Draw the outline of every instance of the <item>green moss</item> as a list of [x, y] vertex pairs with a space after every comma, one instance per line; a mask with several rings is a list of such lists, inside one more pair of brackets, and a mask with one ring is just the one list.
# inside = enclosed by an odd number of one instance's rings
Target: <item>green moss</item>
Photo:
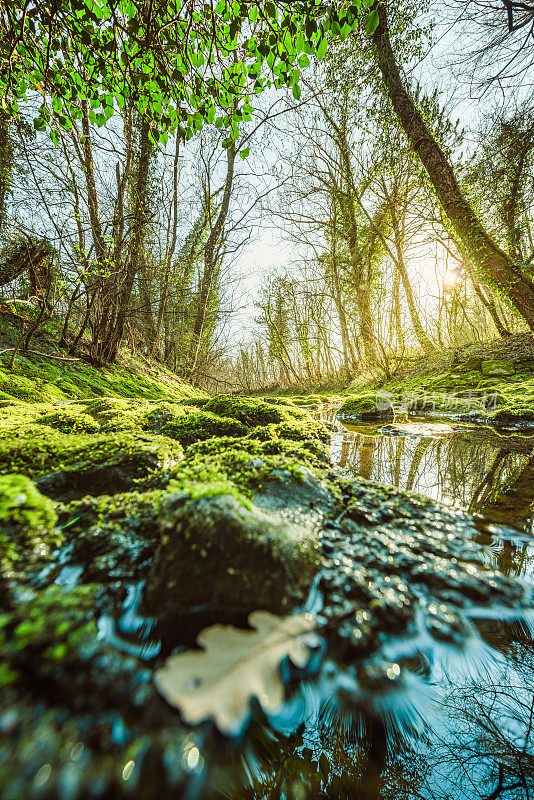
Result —
[[140, 427], [140, 421], [148, 411], [150, 407], [149, 403], [131, 399], [105, 397], [98, 400], [89, 401], [85, 403], [85, 412], [89, 415], [101, 425], [103, 430], [107, 432], [115, 432], [133, 430]]
[[0, 476], [0, 524], [21, 526], [29, 528], [46, 528], [53, 527], [58, 519], [52, 502], [38, 491], [33, 482], [23, 475], [10, 474]]
[[235, 419], [211, 413], [207, 411], [200, 410], [187, 413], [181, 417], [172, 418], [162, 422], [159, 427], [162, 434], [171, 438], [176, 439], [185, 447], [198, 441], [202, 441], [221, 436], [240, 437], [248, 433], [248, 427]]
[[94, 601], [96, 589], [90, 586], [78, 587], [68, 593], [53, 585], [29, 597], [21, 599], [14, 610], [0, 615], [0, 643], [4, 667], [0, 679], [4, 684], [13, 683], [25, 677], [47, 677], [56, 670], [60, 661], [63, 669], [83, 655], [84, 649], [91, 647], [96, 638], [97, 630], [94, 618]]
[[0, 470], [7, 472], [21, 472], [32, 477], [50, 475], [40, 479], [39, 484], [43, 491], [52, 496], [59, 497], [73, 492], [100, 493], [107, 487], [119, 492], [134, 487], [135, 482], [171, 467], [182, 458], [183, 452], [179, 444], [165, 437], [129, 433], [90, 435], [61, 434], [52, 430], [48, 435], [29, 438], [6, 437], [0, 440]]
[[0, 553], [3, 569], [22, 558], [26, 561], [46, 556], [61, 543], [63, 536], [56, 527], [57, 517], [52, 501], [40, 493], [32, 481], [22, 475], [10, 474], [0, 476]]
[[46, 414], [37, 418], [37, 423], [41, 425], [45, 425], [55, 430], [65, 433], [95, 433], [101, 428], [91, 416], [78, 409], [66, 406], [50, 414]]
[[175, 489], [181, 486], [183, 491], [190, 491], [193, 484], [204, 484], [225, 482], [229, 481], [241, 493], [250, 498], [261, 489], [265, 482], [272, 479], [284, 481], [284, 474], [289, 474], [300, 481], [303, 467], [307, 467], [324, 480], [328, 465], [324, 449], [319, 449], [318, 441], [300, 443], [280, 438], [269, 438], [268, 442], [256, 439], [253, 432], [244, 438], [238, 439], [227, 437], [215, 438], [192, 445], [186, 450], [186, 458], [172, 472]]
[[338, 412], [340, 417], [346, 416], [356, 419], [365, 420], [393, 418], [394, 413], [391, 400], [385, 393], [368, 391], [356, 395], [352, 395], [345, 399]]
[[166, 493], [183, 492], [190, 496], [191, 500], [197, 500], [203, 498], [208, 498], [226, 495], [232, 496], [247, 508], [252, 508], [252, 503], [245, 495], [236, 488], [235, 484], [228, 480], [214, 480], [206, 483], [198, 482], [188, 483], [187, 481], [180, 483], [174, 480], [169, 483]]
[[296, 408], [276, 406], [258, 399], [225, 395], [214, 396], [204, 407], [204, 410], [221, 416], [232, 418], [251, 427], [286, 422], [292, 419], [302, 419], [305, 413]]
[[87, 399], [106, 396], [158, 401], [207, 400], [208, 396], [203, 392], [179, 380], [175, 375], [161, 367], [147, 369], [146, 365], [132, 359], [127, 366], [115, 365], [96, 367], [82, 361], [57, 361], [51, 358], [27, 354], [17, 356], [13, 370], [8, 369], [10, 356], [6, 354], [0, 361], [0, 392], [9, 398], [34, 402], [52, 402], [68, 399]]

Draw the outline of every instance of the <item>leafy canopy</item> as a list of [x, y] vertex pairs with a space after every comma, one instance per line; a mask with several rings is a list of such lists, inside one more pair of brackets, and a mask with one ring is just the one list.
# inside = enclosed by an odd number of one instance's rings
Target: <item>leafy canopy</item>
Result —
[[[207, 122], [231, 129], [226, 147], [238, 136], [239, 122], [250, 119], [252, 96], [271, 86], [291, 85], [296, 100], [300, 97], [300, 69], [308, 65], [310, 54], [322, 59], [330, 37], [345, 39], [356, 26], [363, 6], [371, 6], [372, 0], [174, 0], [36, 0], [32, 3], [4, 4], [0, 16], [0, 97], [6, 113], [15, 115], [29, 92], [37, 90], [42, 96], [42, 104], [34, 121], [36, 129], [44, 130], [51, 119], [67, 130], [81, 114], [80, 101], [87, 100], [91, 123], [104, 126], [117, 105], [132, 104], [152, 125], [153, 135], [166, 142], [168, 132], [177, 130], [188, 139]], [[372, 10], [367, 19], [367, 29], [375, 24]]]

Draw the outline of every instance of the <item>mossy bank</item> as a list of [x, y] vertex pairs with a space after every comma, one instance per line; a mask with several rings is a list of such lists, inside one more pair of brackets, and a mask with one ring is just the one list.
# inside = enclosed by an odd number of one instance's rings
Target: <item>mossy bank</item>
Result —
[[341, 419], [358, 421], [391, 420], [400, 414], [447, 417], [463, 422], [488, 425], [498, 428], [507, 427], [534, 427], [534, 361], [531, 355], [522, 356], [520, 349], [512, 358], [492, 357], [487, 353], [472, 355], [467, 352], [436, 365], [431, 363], [404, 377], [378, 382], [371, 386], [354, 389], [348, 388], [346, 395], [342, 398], [338, 412]]

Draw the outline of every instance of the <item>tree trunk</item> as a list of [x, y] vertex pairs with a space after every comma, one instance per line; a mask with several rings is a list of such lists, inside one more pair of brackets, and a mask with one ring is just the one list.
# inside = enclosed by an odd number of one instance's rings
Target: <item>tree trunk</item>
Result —
[[471, 266], [467, 263], [466, 265], [475, 293], [492, 318], [493, 321], [500, 336], [504, 338], [510, 336], [511, 332], [506, 327], [500, 318], [494, 299], [491, 296], [487, 297], [482, 287], [478, 281], [475, 273]]
[[197, 311], [195, 319], [189, 353], [189, 373], [192, 377], [197, 367], [203, 333], [206, 322], [209, 298], [217, 265], [215, 255], [228, 213], [233, 182], [235, 159], [237, 150], [234, 141], [227, 150], [227, 171], [222, 202], [216, 221], [212, 228], [204, 249], [204, 268], [201, 280]]
[[130, 301], [135, 278], [141, 266], [143, 245], [147, 220], [147, 193], [150, 157], [152, 150], [152, 145], [149, 138], [150, 124], [147, 120], [142, 120], [140, 134], [139, 157], [137, 168], [137, 180], [134, 188], [133, 229], [132, 241], [128, 263], [124, 273], [118, 276], [118, 293], [109, 319], [104, 329], [97, 330], [97, 339], [93, 343], [95, 356], [105, 361], [114, 361], [123, 336]]
[[404, 332], [402, 329], [402, 321], [400, 295], [400, 273], [398, 269], [395, 269], [394, 278], [393, 301], [394, 301], [393, 314], [393, 319], [398, 347], [403, 351], [405, 345]]
[[371, 365], [377, 361], [376, 348], [372, 317], [371, 307], [370, 286], [361, 284], [356, 287], [356, 300], [359, 316], [359, 328], [361, 339], [363, 343], [365, 358], [366, 362]]
[[487, 232], [460, 188], [451, 165], [430, 131], [403, 84], [395, 59], [389, 35], [386, 2], [377, 2], [374, 7], [378, 13], [379, 23], [371, 37], [386, 90], [399, 121], [414, 151], [419, 157], [428, 174], [441, 204], [466, 254], [485, 281], [490, 283], [507, 296], [526, 322], [534, 332], [534, 284], [493, 240]]

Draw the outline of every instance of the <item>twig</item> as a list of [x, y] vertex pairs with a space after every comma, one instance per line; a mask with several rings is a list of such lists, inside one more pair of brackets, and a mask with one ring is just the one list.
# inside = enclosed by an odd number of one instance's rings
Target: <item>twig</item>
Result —
[[[80, 358], [65, 357], [33, 350], [31, 349], [24, 349], [20, 352], [25, 352], [29, 353], [47, 358], [53, 358], [57, 360], [73, 362], [74, 361], [80, 361]], [[19, 348], [12, 347], [0, 350], [0, 355], [6, 353], [15, 351]]]

